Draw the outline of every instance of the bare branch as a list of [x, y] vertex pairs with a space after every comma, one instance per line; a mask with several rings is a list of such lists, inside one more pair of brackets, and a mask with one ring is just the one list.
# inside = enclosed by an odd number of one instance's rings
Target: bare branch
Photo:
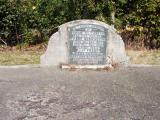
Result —
[[0, 41], [2, 41], [7, 47], [7, 44], [0, 36]]

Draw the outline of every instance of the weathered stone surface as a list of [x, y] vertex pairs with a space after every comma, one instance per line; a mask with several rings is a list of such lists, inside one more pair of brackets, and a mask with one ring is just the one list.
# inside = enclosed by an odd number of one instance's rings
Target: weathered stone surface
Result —
[[127, 63], [127, 56], [126, 56], [124, 44], [122, 39], [120, 36], [113, 27], [106, 24], [102, 22], [93, 20], [76, 20], [78, 21], [73, 21], [59, 26], [59, 31], [54, 34], [51, 37], [48, 44], [48, 47], [44, 55], [41, 56], [41, 63], [42, 65], [46, 65], [57, 66], [61, 64], [66, 64], [85, 65], [102, 65], [115, 64], [119, 64], [126, 65]]
[[108, 33], [106, 28], [102, 26], [98, 25], [90, 24], [78, 24], [80, 25], [74, 26], [68, 29], [69, 33], [69, 62], [70, 64], [87, 65], [105, 65], [106, 63], [106, 43], [107, 33]]

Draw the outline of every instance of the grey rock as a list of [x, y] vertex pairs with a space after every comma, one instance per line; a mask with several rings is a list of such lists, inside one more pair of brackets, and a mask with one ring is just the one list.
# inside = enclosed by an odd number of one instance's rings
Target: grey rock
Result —
[[[60, 65], [61, 64], [69, 64], [88, 65], [101, 65], [116, 64], [127, 65], [128, 61], [128, 57], [126, 55], [124, 43], [121, 37], [112, 26], [109, 26], [109, 25], [99, 21], [91, 20], [78, 20], [70, 22], [69, 22], [59, 26], [59, 31], [52, 35], [49, 41], [47, 49], [44, 55], [41, 56], [41, 65], [56, 66]], [[98, 26], [102, 27], [106, 30], [105, 33], [105, 39], [106, 41], [102, 43], [107, 45], [103, 45], [103, 47], [95, 46], [98, 47], [103, 50], [101, 50], [102, 52], [97, 56], [91, 56], [89, 57], [93, 57], [93, 62], [94, 60], [93, 64], [90, 59], [86, 58], [89, 62], [84, 61], [84, 64], [80, 62], [80, 64], [78, 63], [81, 59], [83, 61], [82, 57], [85, 55], [79, 55], [79, 58], [75, 61], [74, 61], [72, 56], [72, 52], [76, 52], [75, 48], [76, 47], [71, 45], [71, 38], [73, 38], [70, 34], [70, 33], [69, 29], [74, 28], [79, 25], [90, 25], [93, 27], [91, 28], [95, 30], [99, 30], [101, 33], [105, 31], [101, 31], [98, 29], [94, 29], [93, 26]], [[99, 60], [97, 60], [101, 53], [102, 55], [103, 53], [104, 58]], [[96, 39], [101, 39], [102, 37], [101, 35], [100, 37]], [[89, 36], [90, 38], [92, 37], [93, 39], [93, 36]], [[78, 38], [78, 40], [81, 40], [81, 38]], [[80, 54], [82, 53], [77, 53]]]

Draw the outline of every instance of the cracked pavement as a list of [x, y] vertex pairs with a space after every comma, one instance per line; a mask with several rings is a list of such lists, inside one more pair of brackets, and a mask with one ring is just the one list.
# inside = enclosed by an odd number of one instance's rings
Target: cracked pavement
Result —
[[11, 69], [7, 68], [0, 69], [0, 120], [160, 120], [160, 67], [130, 67], [113, 71], [109, 71], [77, 70], [73, 71], [65, 70], [61, 70], [57, 68], [15, 68]]

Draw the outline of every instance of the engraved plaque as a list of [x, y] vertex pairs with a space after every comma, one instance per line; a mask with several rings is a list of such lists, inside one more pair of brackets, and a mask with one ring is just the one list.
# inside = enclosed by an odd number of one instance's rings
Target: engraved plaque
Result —
[[104, 27], [99, 25], [89, 24], [82, 24], [68, 28], [69, 40], [69, 62], [70, 64], [87, 65], [104, 65], [106, 62], [106, 47], [107, 33], [107, 29]]

